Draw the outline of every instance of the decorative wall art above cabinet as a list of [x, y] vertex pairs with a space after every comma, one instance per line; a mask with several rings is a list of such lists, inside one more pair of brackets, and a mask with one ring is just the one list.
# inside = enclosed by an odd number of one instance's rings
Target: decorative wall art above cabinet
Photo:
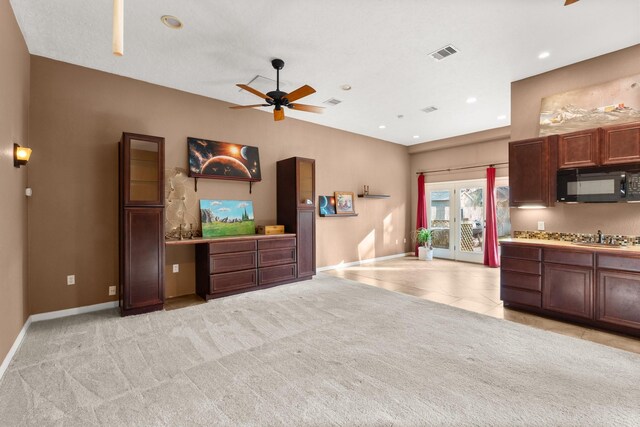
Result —
[[194, 178], [197, 192], [197, 178], [249, 181], [251, 190], [251, 183], [261, 181], [261, 173], [258, 147], [214, 141], [204, 139], [189, 137], [187, 141], [189, 165], [189, 176]]

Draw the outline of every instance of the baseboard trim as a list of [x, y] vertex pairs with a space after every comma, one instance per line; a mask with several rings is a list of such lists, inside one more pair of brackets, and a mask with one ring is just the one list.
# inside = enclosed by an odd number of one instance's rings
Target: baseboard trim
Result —
[[12, 346], [0, 366], [0, 380], [1, 380], [9, 365], [13, 357], [19, 348], [21, 344], [32, 321], [30, 316], [26, 321], [17, 337], [16, 338]]
[[321, 267], [315, 269], [320, 272], [330, 270], [334, 270], [339, 269], [371, 263], [381, 261], [398, 258], [402, 258], [408, 256], [413, 255], [413, 252], [408, 252], [386, 256], [374, 258], [366, 259], [358, 261], [346, 263], [342, 263], [334, 265]]
[[87, 306], [79, 307], [56, 311], [35, 314], [30, 316], [32, 322], [35, 322], [60, 318], [69, 316], [74, 315], [83, 314], [118, 307], [118, 301], [112, 301], [110, 302], [103, 303]]
[[36, 314], [29, 316], [15, 340], [12, 346], [0, 366], [0, 380], [1, 380], [15, 354], [19, 348], [31, 324], [35, 322], [60, 318], [79, 314], [83, 314], [118, 307], [118, 301], [114, 301], [103, 303], [56, 311]]

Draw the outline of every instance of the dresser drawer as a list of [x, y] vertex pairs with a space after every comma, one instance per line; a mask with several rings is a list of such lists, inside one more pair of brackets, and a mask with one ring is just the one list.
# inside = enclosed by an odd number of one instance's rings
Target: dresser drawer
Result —
[[506, 271], [510, 271], [540, 275], [541, 275], [541, 263], [537, 261], [526, 260], [510, 258], [503, 257], [501, 259], [501, 269]]
[[526, 305], [539, 308], [542, 306], [541, 302], [542, 300], [541, 293], [524, 290], [516, 289], [512, 288], [502, 287], [501, 290], [501, 299], [506, 303], [510, 303]]
[[530, 260], [541, 261], [542, 257], [542, 252], [541, 248], [537, 247], [518, 246], [512, 245], [501, 245], [501, 255], [505, 257], [524, 259]]
[[247, 288], [253, 287], [257, 286], [257, 269], [248, 270], [219, 274], [210, 275], [210, 292], [211, 294]]
[[292, 280], [297, 277], [296, 270], [296, 264], [290, 264], [286, 265], [283, 265], [271, 267], [259, 268], [259, 284], [262, 285], [275, 283], [287, 280]]
[[630, 257], [626, 256], [622, 256], [615, 254], [610, 254], [598, 253], [597, 256], [597, 268], [603, 268], [617, 270], [622, 270], [636, 272], [640, 272], [640, 258]]
[[593, 255], [592, 251], [588, 253], [584, 252], [577, 252], [562, 250], [551, 249], [545, 248], [543, 256], [545, 262], [557, 263], [562, 264], [590, 267], [594, 266]]
[[258, 241], [258, 250], [265, 250], [272, 249], [281, 248], [296, 247], [296, 237], [289, 237], [285, 238], [262, 239]]
[[242, 240], [238, 241], [216, 242], [209, 243], [209, 254], [219, 254], [237, 252], [255, 251], [257, 247], [256, 240]]
[[296, 260], [296, 251], [295, 246], [291, 248], [276, 249], [266, 250], [262, 250], [258, 251], [258, 266], [261, 267], [272, 266], [284, 264], [294, 263]]
[[542, 288], [542, 283], [541, 276], [516, 272], [501, 270], [500, 277], [500, 285], [516, 288], [541, 292]]
[[256, 252], [243, 252], [215, 255], [211, 255], [209, 261], [209, 273], [212, 274], [251, 269], [255, 269], [257, 267]]

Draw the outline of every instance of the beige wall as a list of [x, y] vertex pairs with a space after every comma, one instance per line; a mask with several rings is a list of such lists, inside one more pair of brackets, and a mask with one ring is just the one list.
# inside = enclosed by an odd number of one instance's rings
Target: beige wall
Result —
[[[390, 194], [390, 199], [368, 200], [356, 199], [355, 207], [360, 216], [345, 218], [317, 218], [317, 266], [323, 266], [406, 252], [403, 240], [408, 234], [409, 183], [406, 172], [410, 164], [406, 147], [292, 119], [275, 123], [271, 114], [253, 110], [229, 111], [227, 103], [101, 72], [33, 56], [32, 61], [30, 132], [32, 145], [37, 154], [30, 168], [30, 183], [34, 191], [29, 219], [30, 301], [32, 314], [98, 303], [114, 299], [107, 296], [108, 286], [117, 284], [117, 143], [123, 131], [166, 137], [166, 167], [187, 167], [186, 137], [191, 136], [257, 146], [260, 150], [263, 181], [255, 184], [251, 195], [247, 183], [216, 180], [198, 180], [198, 198], [248, 199], [253, 201], [257, 224], [276, 223], [276, 161], [293, 156], [316, 158], [316, 191], [320, 196], [338, 190], [358, 192], [365, 183], [375, 192]], [[167, 291], [169, 295], [193, 292], [193, 248], [167, 248]], [[67, 274], [76, 274], [76, 286], [66, 286]], [[173, 274], [169, 269], [172, 263], [180, 263], [181, 273]]]
[[[617, 78], [629, 76], [640, 72], [640, 44], [635, 46], [512, 83], [511, 134], [513, 140], [523, 139], [537, 136], [541, 99], [546, 96], [613, 80]], [[571, 205], [557, 204], [553, 208], [538, 210], [511, 209], [512, 230], [535, 230], [538, 220], [544, 220], [547, 231], [592, 233], [599, 229], [608, 234], [640, 235], [640, 206], [636, 204], [587, 204]]]
[[27, 48], [12, 11], [8, 0], [0, 0], [0, 75], [0, 217], [3, 225], [0, 241], [0, 362], [4, 359], [28, 316], [27, 292], [27, 202], [24, 191], [27, 185], [27, 166], [19, 169], [13, 167], [13, 142], [28, 147], [29, 56]]
[[[415, 228], [417, 208], [417, 177], [416, 172], [437, 170], [505, 162], [508, 162], [508, 144], [510, 136], [509, 126], [416, 145], [409, 147], [411, 178], [411, 229]], [[486, 178], [485, 167], [472, 169], [431, 173], [426, 174], [425, 182], [429, 183], [478, 179]], [[496, 177], [508, 176], [508, 168], [504, 166], [497, 166]]]

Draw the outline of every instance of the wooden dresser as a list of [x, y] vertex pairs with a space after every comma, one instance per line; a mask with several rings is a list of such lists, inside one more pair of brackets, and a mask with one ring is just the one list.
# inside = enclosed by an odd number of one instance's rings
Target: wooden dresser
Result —
[[171, 242], [175, 244], [196, 244], [196, 293], [206, 300], [252, 290], [260, 289], [291, 282], [297, 281], [297, 265], [296, 234], [281, 234], [279, 235], [259, 235], [224, 237], [212, 239], [202, 239], [191, 241]]

